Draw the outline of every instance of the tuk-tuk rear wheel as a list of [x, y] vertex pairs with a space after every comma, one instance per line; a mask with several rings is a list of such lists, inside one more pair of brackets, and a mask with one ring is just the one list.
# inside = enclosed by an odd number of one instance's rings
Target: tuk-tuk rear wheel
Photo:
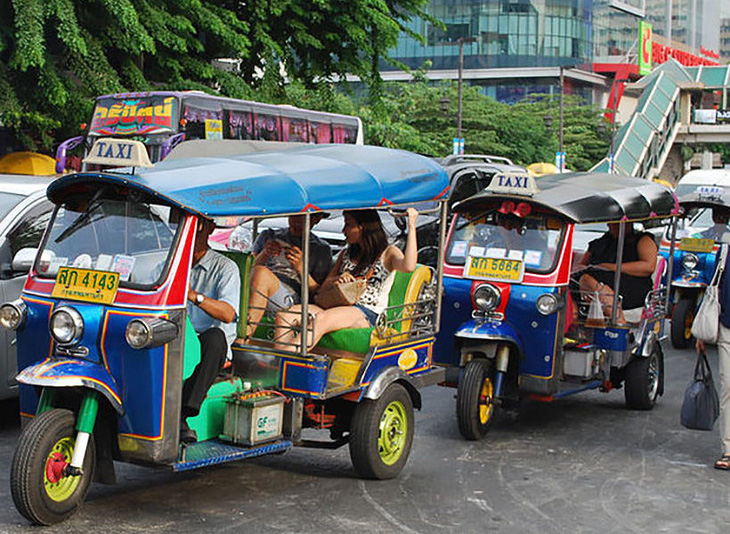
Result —
[[375, 400], [368, 399], [362, 400], [355, 410], [350, 427], [349, 447], [351, 459], [358, 474], [363, 478], [380, 479], [394, 478], [402, 469], [408, 458], [412, 444], [414, 423], [413, 406], [411, 396], [401, 384], [393, 383], [387, 387], [381, 396]]
[[496, 406], [494, 402], [494, 366], [492, 360], [480, 359], [470, 360], [460, 378], [457, 391], [457, 416], [460, 432], [466, 440], [479, 440], [487, 433], [495, 417]]
[[691, 327], [694, 319], [696, 304], [694, 299], [683, 298], [678, 301], [673, 310], [672, 315], [670, 331], [671, 335], [672, 347], [679, 349], [684, 349], [690, 346], [692, 341]]
[[65, 476], [64, 467], [71, 462], [75, 442], [74, 415], [71, 411], [63, 409], [54, 409], [45, 412], [33, 419], [22, 432], [15, 451], [11, 468], [11, 492], [16, 507], [23, 516], [35, 524], [49, 525], [61, 522], [71, 516], [81, 505], [92, 480], [95, 463], [95, 448], [93, 439], [89, 441], [83, 464], [83, 474], [79, 476]]
[[638, 410], [648, 410], [652, 409], [659, 394], [663, 370], [663, 356], [660, 345], [656, 342], [651, 353], [648, 357], [636, 357], [630, 361], [626, 368], [625, 389], [625, 401], [628, 408]]

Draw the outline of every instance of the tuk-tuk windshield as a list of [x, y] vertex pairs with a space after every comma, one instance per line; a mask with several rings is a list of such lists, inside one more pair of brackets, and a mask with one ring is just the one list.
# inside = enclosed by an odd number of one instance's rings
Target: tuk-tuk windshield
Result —
[[171, 255], [182, 216], [176, 208], [137, 200], [94, 198], [80, 209], [78, 203], [67, 203], [56, 208], [47, 237], [36, 259], [36, 270], [40, 276], [54, 278], [61, 266], [69, 266], [100, 271], [120, 272], [120, 286], [151, 287], [158, 282]]
[[558, 256], [565, 229], [565, 222], [560, 218], [541, 214], [537, 214], [522, 218], [512, 214], [505, 214], [494, 211], [474, 217], [467, 214], [460, 214], [457, 220], [447, 248], [446, 262], [453, 265], [465, 265], [467, 255], [489, 257], [494, 255], [521, 259], [524, 263], [526, 272], [549, 272], [553, 270]]
[[[677, 239], [686, 238], [705, 238], [712, 239], [716, 241], [724, 241], [723, 237], [727, 234], [730, 234], [730, 226], [728, 226], [727, 216], [716, 216], [713, 219], [713, 210], [710, 208], [692, 208], [688, 213], [686, 217], [679, 219], [677, 226]], [[668, 227], [665, 233], [666, 240], [671, 239], [671, 227]]]

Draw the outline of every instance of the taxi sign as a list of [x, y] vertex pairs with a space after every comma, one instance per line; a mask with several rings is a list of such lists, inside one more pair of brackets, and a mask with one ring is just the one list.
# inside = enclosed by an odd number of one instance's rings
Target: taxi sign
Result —
[[714, 246], [714, 240], [705, 238], [681, 238], [678, 249], [682, 251], [693, 252], [699, 252], [704, 253], [712, 251]]
[[721, 200], [724, 190], [722, 187], [716, 186], [705, 185], [697, 187], [695, 191], [700, 199], [709, 200]]
[[57, 298], [104, 304], [111, 304], [114, 300], [119, 284], [119, 273], [115, 272], [99, 271], [70, 267], [60, 267], [57, 276], [52, 295]]
[[473, 256], [470, 253], [465, 264], [463, 277], [471, 279], [475, 279], [510, 282], [521, 282], [524, 274], [524, 264], [522, 260], [511, 258], [485, 257]]
[[141, 142], [132, 140], [112, 138], [99, 138], [94, 144], [88, 156], [82, 160], [85, 163], [121, 167], [152, 167], [145, 145]]
[[516, 195], [525, 196], [531, 196], [539, 192], [535, 179], [531, 176], [525, 173], [502, 173], [495, 174], [486, 190], [495, 193]]

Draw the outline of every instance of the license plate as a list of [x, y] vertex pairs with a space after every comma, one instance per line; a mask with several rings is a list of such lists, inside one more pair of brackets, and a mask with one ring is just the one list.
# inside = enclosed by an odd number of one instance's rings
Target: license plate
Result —
[[517, 282], [522, 281], [523, 271], [523, 263], [521, 260], [511, 259], [475, 257], [469, 256], [465, 266], [464, 277], [474, 279], [496, 280], [500, 281]]
[[67, 267], [60, 267], [57, 276], [52, 295], [58, 298], [105, 304], [111, 304], [115, 297], [119, 282], [119, 273]]
[[697, 252], [711, 252], [714, 246], [714, 239], [688, 238], [682, 238], [679, 245], [678, 249], [682, 251]]

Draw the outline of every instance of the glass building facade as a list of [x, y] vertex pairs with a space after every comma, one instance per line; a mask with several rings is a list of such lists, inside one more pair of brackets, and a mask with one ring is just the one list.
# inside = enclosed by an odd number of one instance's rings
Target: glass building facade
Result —
[[[415, 18], [410, 24], [410, 29], [424, 37], [425, 44], [403, 34], [390, 56], [415, 70], [429, 60], [431, 76], [436, 78], [445, 71], [453, 73], [442, 77], [453, 79], [459, 63], [459, 40], [463, 41], [465, 83], [480, 85], [486, 94], [500, 101], [513, 102], [533, 93], [555, 94], [559, 91], [556, 66], [575, 67], [591, 71], [593, 63], [616, 63], [637, 62], [639, 11], [644, 10], [646, 20], [652, 23], [655, 34], [664, 37], [664, 42], [683, 43], [685, 48], [694, 45], [696, 51], [703, 42], [702, 12], [708, 0], [431, 0], [428, 13], [445, 24], [444, 28], [425, 20]], [[568, 77], [564, 92], [582, 95], [588, 103], [602, 84]], [[515, 69], [501, 77], [491, 69]], [[634, 8], [634, 14], [617, 8], [618, 3]], [[383, 63], [383, 73], [399, 69]], [[544, 68], [553, 68], [553, 73], [546, 75]]]
[[429, 14], [445, 23], [445, 29], [418, 18], [411, 25], [411, 29], [425, 37], [427, 43], [423, 44], [407, 36], [402, 36], [392, 56], [412, 68], [419, 68], [427, 59], [432, 61], [432, 70], [457, 69], [459, 53], [458, 40], [462, 38], [473, 38], [473, 42], [464, 43], [464, 69], [480, 69], [572, 65], [589, 62], [592, 55], [592, 0], [431, 0]]

